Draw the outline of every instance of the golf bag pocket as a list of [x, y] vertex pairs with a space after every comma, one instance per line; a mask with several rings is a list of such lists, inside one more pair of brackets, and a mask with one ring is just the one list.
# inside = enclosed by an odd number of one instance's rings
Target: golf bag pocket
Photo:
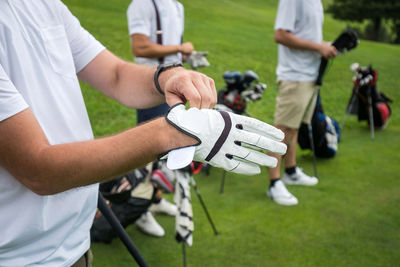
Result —
[[174, 171], [171, 170], [167, 168], [166, 163], [165, 161], [157, 161], [153, 166], [153, 171], [151, 172], [150, 179], [151, 183], [156, 187], [161, 190], [165, 193], [173, 193], [175, 190], [175, 184], [174, 186], [175, 176]]
[[[337, 152], [341, 134], [338, 122], [334, 119], [324, 114], [321, 103], [320, 97], [318, 96], [317, 102], [311, 122], [312, 126], [312, 134], [315, 151], [315, 156], [322, 158], [331, 158], [335, 156]], [[298, 143], [303, 150], [307, 149], [311, 149], [310, 138], [309, 140], [308, 129], [307, 124], [302, 123], [298, 133]]]

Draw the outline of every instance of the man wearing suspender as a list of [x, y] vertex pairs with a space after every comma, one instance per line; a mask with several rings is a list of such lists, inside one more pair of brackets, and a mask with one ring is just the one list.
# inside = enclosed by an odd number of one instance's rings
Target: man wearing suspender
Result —
[[[169, 64], [181, 62], [194, 50], [192, 43], [188, 42], [182, 43], [182, 39], [184, 28], [184, 14], [183, 5], [175, 0], [133, 0], [129, 6], [127, 12], [128, 25], [134, 61], [139, 64], [150, 65], [155, 66], [161, 64]], [[161, 236], [165, 233], [162, 228], [155, 220], [150, 212], [146, 212], [136, 221], [136, 225], [145, 233], [156, 236]], [[166, 103], [152, 108], [137, 110], [137, 122], [138, 124], [163, 115], [168, 111], [169, 107]], [[176, 214], [176, 207], [162, 198], [160, 189], [156, 189], [155, 202], [149, 209], [154, 212], [160, 212], [172, 215]]]

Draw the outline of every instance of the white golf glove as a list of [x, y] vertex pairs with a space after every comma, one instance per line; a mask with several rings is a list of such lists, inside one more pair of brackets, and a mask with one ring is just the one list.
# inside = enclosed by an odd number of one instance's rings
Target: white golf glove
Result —
[[208, 52], [203, 52], [193, 51], [189, 57], [187, 58], [186, 62], [190, 65], [192, 69], [198, 69], [196, 68], [206, 67], [210, 66], [210, 64], [206, 58], [206, 57], [208, 54]]
[[213, 166], [222, 168], [235, 173], [251, 175], [260, 173], [260, 169], [259, 165], [271, 167], [276, 167], [277, 163], [277, 158], [266, 155], [263, 151], [257, 150], [265, 150], [282, 155], [286, 153], [287, 146], [281, 142], [284, 137], [284, 133], [278, 129], [256, 119], [239, 115], [224, 111], [218, 111], [210, 109], [204, 109], [190, 108], [188, 111], [183, 104], [177, 104], [170, 109], [166, 116], [168, 122], [180, 131], [193, 137], [199, 141], [199, 145], [172, 150], [168, 154], [167, 167], [171, 169], [179, 169], [185, 167], [193, 160], [208, 163]]

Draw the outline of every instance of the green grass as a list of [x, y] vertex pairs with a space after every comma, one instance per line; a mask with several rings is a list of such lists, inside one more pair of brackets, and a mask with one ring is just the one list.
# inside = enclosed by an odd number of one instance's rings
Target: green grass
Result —
[[[398, 104], [400, 100], [400, 47], [361, 40], [356, 50], [335, 59], [325, 77], [321, 93], [326, 113], [341, 122], [345, 119], [345, 108], [352, 89], [352, 74], [349, 69], [350, 63], [359, 62], [362, 66], [372, 64], [379, 72], [378, 88], [395, 101], [391, 106], [393, 112], [387, 129], [376, 132], [376, 138], [372, 142], [366, 122], [359, 123], [353, 116], [347, 118], [337, 156], [328, 160], [318, 160], [320, 183], [315, 188], [289, 187], [290, 191], [298, 197], [300, 204], [294, 207], [284, 207], [276, 205], [265, 196], [268, 181], [266, 168], [257, 176], [249, 177], [232, 174], [227, 175], [224, 194], [218, 194], [222, 171], [214, 168], [208, 176], [201, 174], [195, 177], [204, 200], [221, 235], [215, 237], [194, 191], [192, 195], [195, 227], [193, 247], [187, 249], [188, 266], [398, 266], [400, 259], [400, 112]], [[195, 1], [183, 0], [186, 15], [185, 40], [192, 41], [198, 51], [209, 51], [210, 67], [200, 70], [215, 79], [218, 89], [223, 86], [222, 73], [227, 70], [254, 70], [268, 87], [261, 101], [249, 104], [248, 112], [255, 117], [271, 124], [275, 105], [277, 48], [273, 40], [273, 29], [277, 0]], [[96, 1], [65, 0], [66, 4], [88, 30], [110, 50], [123, 59], [132, 60], [131, 55], [125, 13], [130, 0]], [[98, 137], [115, 133], [135, 125], [135, 112], [108, 99], [87, 85], [82, 84], [85, 99], [94, 132]], [[166, 231], [166, 237], [159, 239], [145, 236], [132, 225], [126, 229], [150, 266], [182, 266], [182, 248], [174, 239], [174, 219], [157, 215], [157, 219]], [[119, 240], [114, 240], [111, 245], [93, 244], [94, 266], [133, 266], [133, 260]], [[324, 28], [325, 40], [333, 40], [346, 26], [345, 22], [336, 21], [326, 14]], [[311, 152], [298, 150], [298, 163], [307, 172], [312, 173]]]

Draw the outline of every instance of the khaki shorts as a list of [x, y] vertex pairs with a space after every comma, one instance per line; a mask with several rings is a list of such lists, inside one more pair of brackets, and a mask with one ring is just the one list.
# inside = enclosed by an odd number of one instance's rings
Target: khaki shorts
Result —
[[[278, 81], [279, 87], [278, 95], [276, 99], [276, 107], [274, 117], [274, 121], [275, 125], [280, 125], [288, 127], [294, 129], [298, 129], [302, 121], [306, 123], [310, 123], [315, 106], [316, 102], [316, 96], [314, 93], [318, 90], [314, 82], [302, 82], [282, 81]], [[312, 103], [309, 102], [313, 96]], [[304, 114], [307, 108], [307, 113], [305, 116]]]
[[93, 257], [91, 250], [89, 249], [85, 254], [80, 257], [78, 261], [74, 263], [71, 267], [92, 267]]

